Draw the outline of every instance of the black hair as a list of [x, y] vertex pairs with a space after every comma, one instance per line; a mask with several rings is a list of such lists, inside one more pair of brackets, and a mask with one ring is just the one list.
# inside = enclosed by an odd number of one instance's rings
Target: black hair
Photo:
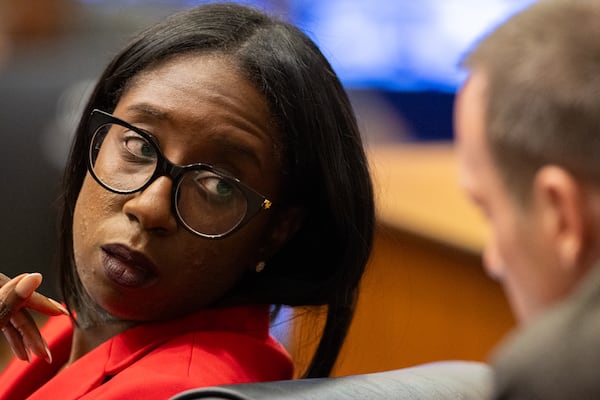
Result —
[[267, 99], [273, 119], [282, 136], [284, 171], [283, 195], [286, 202], [302, 208], [305, 212], [305, 219], [297, 232], [268, 262], [268, 268], [243, 282], [244, 297], [248, 303], [297, 306], [326, 306], [326, 319], [319, 345], [304, 376], [316, 377], [329, 375], [345, 338], [354, 311], [359, 283], [371, 252], [374, 226], [374, 209], [373, 190], [361, 137], [348, 96], [334, 71], [315, 43], [296, 27], [252, 8], [231, 3], [220, 3], [201, 6], [178, 13], [141, 33], [113, 59], [101, 76], [82, 115], [65, 172], [61, 224], [61, 286], [65, 302], [75, 310], [93, 307], [78, 278], [73, 260], [72, 229], [74, 207], [86, 173], [87, 118], [94, 107], [111, 113], [118, 102], [123, 89], [136, 74], [159, 62], [178, 55], [194, 52], [223, 54], [230, 58], [244, 75]]

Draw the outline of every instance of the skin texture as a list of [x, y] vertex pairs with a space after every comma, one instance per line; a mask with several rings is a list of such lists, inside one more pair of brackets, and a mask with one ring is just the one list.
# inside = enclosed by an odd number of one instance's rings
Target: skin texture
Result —
[[[161, 176], [142, 192], [129, 195], [114, 194], [104, 189], [88, 174], [85, 179], [76, 204], [73, 223], [74, 253], [78, 273], [87, 293], [112, 318], [101, 325], [75, 329], [70, 363], [83, 355], [107, 339], [140, 322], [170, 319], [205, 307], [236, 303], [229, 294], [244, 273], [253, 272], [257, 263], [268, 258], [288, 237], [292, 225], [284, 207], [277, 210], [262, 211], [235, 233], [217, 241], [198, 237], [179, 226], [172, 212], [171, 197], [172, 181]], [[139, 73], [126, 87], [113, 114], [155, 136], [165, 156], [174, 163], [182, 165], [204, 162], [225, 170], [276, 203], [281, 185], [281, 160], [278, 151], [279, 133], [272, 124], [266, 100], [239, 73], [230, 60], [223, 56], [193, 54], [172, 58]], [[14, 292], [21, 277], [10, 280], [0, 290], [11, 303], [10, 312], [25, 312], [21, 308], [34, 306], [53, 316], [64, 311], [49, 300], [30, 297], [42, 278], [37, 274], [21, 297]], [[26, 336], [16, 335], [15, 353], [30, 348], [45, 357], [46, 347], [34, 323], [29, 321]], [[120, 271], [146, 270], [142, 282], [129, 287], [111, 277], [107, 270], [116, 265]], [[132, 252], [142, 255], [146, 261], [127, 257]], [[38, 303], [51, 304], [43, 308]]]
[[456, 101], [455, 118], [456, 146], [461, 184], [472, 201], [482, 212], [489, 223], [490, 231], [484, 251], [484, 262], [487, 273], [502, 283], [512, 307], [520, 321], [528, 321], [552, 304], [565, 297], [577, 284], [588, 268], [585, 254], [586, 238], [589, 228], [585, 223], [586, 218], [593, 218], [594, 211], [587, 200], [597, 196], [561, 168], [553, 165], [542, 167], [537, 173], [532, 186], [530, 197], [526, 204], [520, 204], [508, 189], [490, 152], [485, 134], [486, 79], [484, 71], [474, 71], [460, 92]]

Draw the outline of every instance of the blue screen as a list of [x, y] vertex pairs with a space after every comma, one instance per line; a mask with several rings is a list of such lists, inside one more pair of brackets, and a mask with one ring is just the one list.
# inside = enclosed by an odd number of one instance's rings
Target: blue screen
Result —
[[316, 41], [330, 60], [346, 85], [355, 88], [376, 88], [388, 90], [430, 90], [453, 91], [464, 77], [459, 65], [462, 55], [481, 36], [509, 16], [533, 2], [533, 0], [409, 0], [390, 1], [334, 0], [321, 1], [306, 0], [294, 0], [289, 2], [291, 19]]

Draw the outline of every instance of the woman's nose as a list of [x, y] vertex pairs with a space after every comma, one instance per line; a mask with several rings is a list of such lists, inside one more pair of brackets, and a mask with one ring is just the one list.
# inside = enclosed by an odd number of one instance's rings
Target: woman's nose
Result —
[[126, 202], [123, 207], [123, 212], [133, 219], [140, 223], [144, 229], [157, 231], [164, 234], [168, 234], [177, 230], [177, 221], [172, 211], [171, 198], [171, 193], [173, 184], [170, 178], [163, 176], [158, 178], [143, 191], [135, 195]]

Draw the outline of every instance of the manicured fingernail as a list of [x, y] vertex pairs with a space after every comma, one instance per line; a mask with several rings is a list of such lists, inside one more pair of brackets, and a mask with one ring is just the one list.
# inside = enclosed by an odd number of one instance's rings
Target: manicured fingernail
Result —
[[62, 313], [66, 315], [69, 315], [69, 312], [63, 305], [56, 301], [50, 298], [48, 298], [48, 301], [58, 310]]
[[15, 287], [15, 293], [20, 297], [24, 299], [30, 297], [34, 291], [38, 288], [41, 283], [42, 279], [42, 275], [38, 273], [32, 273], [27, 275], [20, 280]]
[[28, 356], [26, 350], [22, 349], [14, 349], [13, 347], [13, 352], [17, 358], [24, 361], [28, 361]]
[[44, 346], [46, 355], [44, 358], [45, 361], [49, 364], [53, 363], [52, 362], [52, 356], [50, 351], [46, 343], [44, 343]]

